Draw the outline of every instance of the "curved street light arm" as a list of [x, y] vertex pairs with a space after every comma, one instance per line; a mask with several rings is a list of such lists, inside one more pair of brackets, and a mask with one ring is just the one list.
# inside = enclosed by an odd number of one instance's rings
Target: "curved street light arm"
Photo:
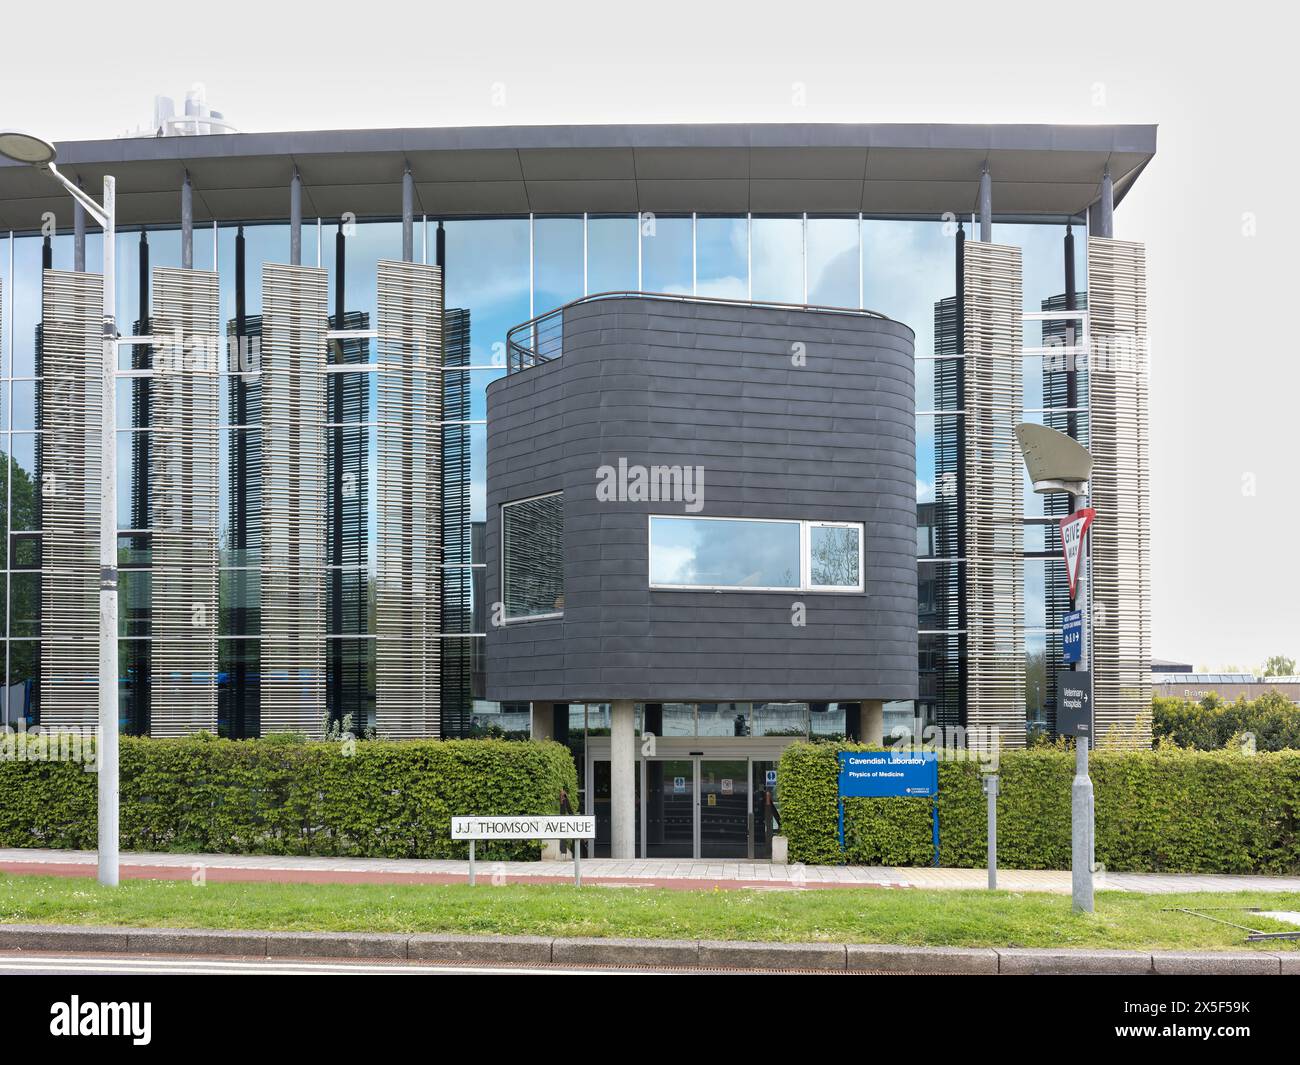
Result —
[[44, 166], [63, 186], [69, 193], [95, 220], [102, 227], [107, 227], [108, 217], [103, 207], [81, 188], [62, 174], [52, 161]]

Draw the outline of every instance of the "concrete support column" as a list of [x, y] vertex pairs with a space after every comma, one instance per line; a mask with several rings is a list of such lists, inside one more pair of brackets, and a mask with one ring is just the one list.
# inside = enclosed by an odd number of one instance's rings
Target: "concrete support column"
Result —
[[1108, 164], [1103, 173], [1100, 188], [1099, 199], [1095, 207], [1095, 212], [1091, 218], [1091, 230], [1093, 235], [1109, 239], [1113, 239], [1113, 212], [1114, 208], [1113, 183]]
[[408, 166], [404, 171], [402, 187], [402, 259], [406, 262], [413, 262], [413, 221], [414, 189], [413, 174]]
[[302, 194], [302, 186], [300, 174], [295, 165], [292, 175], [290, 193], [290, 265], [301, 266]]
[[629, 860], [635, 858], [636, 819], [635, 798], [635, 748], [634, 703], [628, 699], [611, 701], [611, 858]]
[[181, 193], [181, 266], [185, 269], [193, 269], [193, 218], [192, 185], [190, 176], [186, 170], [184, 177]]
[[86, 211], [79, 201], [74, 200], [73, 207], [74, 242], [74, 272], [84, 273], [86, 268], [85, 253], [86, 231]]
[[860, 742], [867, 745], [876, 746], [883, 746], [884, 741], [883, 728], [883, 700], [862, 700], [860, 704]]
[[979, 189], [979, 211], [980, 241], [987, 243], [992, 242], [992, 223], [991, 219], [992, 211], [991, 178], [987, 165], [985, 165], [981, 173]]
[[546, 702], [532, 702], [530, 706], [530, 731], [531, 739], [535, 741], [554, 740], [554, 715], [553, 704]]

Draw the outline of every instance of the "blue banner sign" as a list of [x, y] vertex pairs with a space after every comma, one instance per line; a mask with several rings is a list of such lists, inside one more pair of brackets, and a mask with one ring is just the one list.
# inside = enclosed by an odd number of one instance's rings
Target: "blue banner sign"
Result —
[[1062, 620], [1062, 642], [1064, 663], [1073, 664], [1081, 661], [1082, 638], [1082, 611], [1075, 611], [1065, 614]]
[[857, 797], [935, 797], [938, 791], [937, 754], [931, 751], [913, 753], [885, 751], [881, 752], [840, 752], [839, 795], [841, 799]]

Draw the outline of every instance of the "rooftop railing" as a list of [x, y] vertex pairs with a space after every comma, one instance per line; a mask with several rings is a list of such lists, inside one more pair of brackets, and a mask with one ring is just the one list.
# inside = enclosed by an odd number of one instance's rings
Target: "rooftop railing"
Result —
[[507, 334], [507, 372], [512, 373], [551, 361], [563, 354], [563, 317], [566, 310], [579, 305], [600, 300], [627, 298], [713, 305], [757, 307], [772, 309], [808, 311], [877, 318], [888, 320], [887, 316], [873, 310], [815, 305], [734, 299], [632, 291], [612, 291], [585, 296], [548, 311], [514, 327]]

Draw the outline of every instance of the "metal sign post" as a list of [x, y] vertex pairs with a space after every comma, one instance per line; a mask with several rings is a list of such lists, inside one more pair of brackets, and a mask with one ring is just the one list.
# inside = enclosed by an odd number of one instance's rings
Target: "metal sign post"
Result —
[[[1061, 725], [1070, 698], [1061, 686], [1062, 677], [1074, 693], [1072, 700], [1087, 711], [1086, 731], [1077, 735], [1076, 772], [1072, 789], [1072, 879], [1074, 910], [1093, 912], [1093, 788], [1088, 777], [1088, 746], [1094, 730], [1091, 715], [1091, 599], [1089, 575], [1089, 527], [1096, 515], [1089, 505], [1088, 484], [1094, 465], [1090, 452], [1073, 437], [1040, 424], [1022, 422], [1016, 426], [1016, 435], [1033, 490], [1038, 494], [1065, 493], [1078, 499], [1081, 508], [1059, 522], [1072, 606], [1077, 607], [1077, 619], [1068, 616], [1063, 625], [1063, 645], [1068, 661], [1078, 661], [1076, 672], [1058, 672], [1057, 733], [1069, 734]], [[1083, 352], [1088, 352], [1087, 315], [1080, 313], [1084, 326]]]
[[988, 890], [996, 890], [997, 886], [997, 803], [999, 780], [997, 774], [989, 774], [984, 777], [984, 788], [987, 798], [987, 839]]
[[1077, 662], [1074, 671], [1058, 671], [1057, 734], [1076, 736], [1076, 769], [1071, 792], [1072, 878], [1073, 910], [1080, 912], [1094, 913], [1094, 799], [1088, 764], [1089, 745], [1094, 733], [1092, 716], [1091, 651], [1092, 627], [1089, 561], [1089, 529], [1096, 512], [1088, 506], [1086, 496], [1081, 500], [1085, 505], [1059, 523], [1071, 594], [1078, 605], [1081, 622]]
[[1089, 741], [1087, 736], [1079, 736], [1076, 741], [1076, 771], [1072, 786], [1072, 886], [1073, 910], [1081, 912], [1094, 913], [1094, 890], [1092, 869], [1093, 799], [1092, 783], [1088, 775], [1088, 753]]

